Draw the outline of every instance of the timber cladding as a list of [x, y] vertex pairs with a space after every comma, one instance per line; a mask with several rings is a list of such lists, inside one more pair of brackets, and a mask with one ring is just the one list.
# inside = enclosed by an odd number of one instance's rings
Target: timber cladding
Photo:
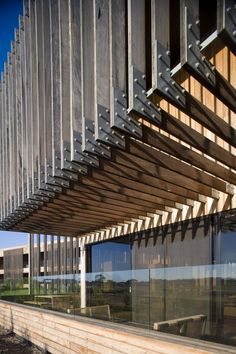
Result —
[[[236, 207], [235, 187], [236, 183], [236, 88], [235, 26], [236, 10], [234, 0], [220, 0], [209, 6], [195, 0], [182, 0], [174, 5], [172, 1], [118, 0], [62, 0], [58, 1], [24, 0], [24, 10], [0, 82], [0, 205], [2, 229], [69, 236], [105, 234], [110, 237], [150, 227], [230, 209]], [[210, 13], [213, 21], [207, 21]], [[177, 11], [174, 19], [173, 10]]]
[[4, 301], [0, 301], [0, 325], [15, 332], [17, 334], [50, 352], [55, 354], [96, 353], [116, 354], [120, 353], [151, 354], [192, 354], [229, 353], [234, 353], [231, 349], [220, 345], [210, 344], [208, 350], [206, 344], [194, 343], [194, 341], [186, 343], [176, 340], [170, 340], [158, 338], [158, 336], [147, 337], [135, 334], [128, 330], [124, 330], [120, 328], [108, 328], [108, 326], [71, 319], [42, 310], [32, 309], [28, 307], [8, 303]]
[[16, 281], [16, 282], [22, 280], [23, 276], [23, 248], [19, 248], [17, 249], [7, 250], [3, 251], [3, 258], [4, 278], [7, 279], [12, 279]]

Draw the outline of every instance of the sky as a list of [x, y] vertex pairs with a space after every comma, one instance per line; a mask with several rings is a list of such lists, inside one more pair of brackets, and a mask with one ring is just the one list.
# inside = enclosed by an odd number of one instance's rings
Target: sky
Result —
[[4, 67], [4, 63], [7, 59], [7, 52], [9, 52], [11, 47], [11, 41], [14, 40], [14, 29], [19, 27], [19, 22], [18, 18], [21, 13], [22, 16], [23, 10], [23, 0], [0, 0], [0, 72], [2, 72]]
[[26, 245], [28, 242], [28, 235], [29, 234], [16, 232], [0, 231], [0, 249], [5, 248], [17, 246]]
[[[7, 58], [7, 52], [10, 51], [11, 45], [11, 41], [14, 40], [14, 29], [18, 27], [18, 16], [23, 13], [23, 0], [0, 0], [0, 72], [2, 72], [4, 67], [4, 63]], [[11, 247], [27, 244], [27, 234], [1, 231], [0, 234], [0, 248]]]

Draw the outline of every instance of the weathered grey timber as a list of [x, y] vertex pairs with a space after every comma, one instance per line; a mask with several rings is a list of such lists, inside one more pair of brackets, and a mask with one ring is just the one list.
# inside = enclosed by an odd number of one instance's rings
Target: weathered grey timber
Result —
[[[201, 22], [197, 0], [181, 0], [179, 9], [181, 20], [177, 25], [180, 31], [179, 60], [177, 67], [172, 68], [173, 56], [178, 57], [176, 47], [172, 45], [173, 29], [170, 12], [171, 2], [163, 0], [56, 0], [24, 0], [24, 12], [20, 19], [0, 83], [0, 228], [27, 231], [34, 233], [66, 236], [56, 255], [53, 249], [53, 235], [49, 246], [45, 238], [45, 248], [49, 255], [49, 262], [44, 264], [45, 270], [52, 274], [56, 263], [65, 272], [73, 270], [73, 264], [67, 264], [66, 257], [72, 251], [73, 239], [67, 241], [67, 236], [73, 236], [124, 223], [152, 214], [162, 215], [164, 211], [178, 213], [188, 208], [189, 216], [199, 203], [204, 203], [210, 198], [216, 210], [233, 207], [236, 181], [236, 128], [233, 117], [235, 110], [235, 82], [232, 74], [235, 50], [235, 0], [219, 0], [217, 8], [217, 22], [212, 33], [201, 43]], [[227, 56], [228, 74], [224, 72], [226, 50]], [[221, 62], [217, 56], [221, 50], [223, 54]], [[214, 66], [210, 63], [214, 60], [221, 63]], [[79, 257], [78, 244], [75, 258]], [[212, 98], [219, 100], [211, 105]], [[214, 43], [209, 40], [213, 33]], [[220, 199], [221, 207], [216, 206]]]
[[221, 40], [225, 41], [228, 46], [233, 53], [236, 53], [236, 26], [235, 22], [236, 10], [235, 1], [233, 0], [218, 0], [217, 3], [218, 8], [217, 15], [217, 29], [219, 36], [223, 39]]

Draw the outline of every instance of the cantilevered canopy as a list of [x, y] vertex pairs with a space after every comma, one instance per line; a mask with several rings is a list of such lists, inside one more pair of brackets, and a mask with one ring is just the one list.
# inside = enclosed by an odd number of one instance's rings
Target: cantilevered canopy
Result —
[[[234, 207], [234, 187], [236, 183], [236, 128], [235, 119], [236, 105], [235, 74], [236, 61], [235, 28], [236, 10], [234, 0], [218, 1], [218, 8], [210, 9], [215, 18], [211, 28], [207, 27], [208, 10], [199, 13], [198, 1], [181, 1], [173, 23], [173, 2], [157, 0], [150, 3], [143, 0], [79, 0], [27, 0], [15, 37], [0, 83], [0, 187], [1, 229], [74, 236], [121, 223], [128, 223], [141, 217], [176, 210], [181, 212], [185, 209], [193, 210], [198, 203], [206, 203], [209, 198], [215, 203], [217, 211]], [[176, 57], [179, 64], [173, 68]]]

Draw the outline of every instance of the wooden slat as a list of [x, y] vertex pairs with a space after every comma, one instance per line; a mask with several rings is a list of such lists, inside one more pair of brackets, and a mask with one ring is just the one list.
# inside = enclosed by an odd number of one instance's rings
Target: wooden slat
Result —
[[207, 158], [199, 154], [167, 137], [147, 127], [143, 128], [143, 141], [163, 151], [197, 167], [204, 171], [208, 172], [226, 181], [235, 185], [236, 183], [236, 174], [228, 169], [223, 167], [219, 165]]
[[[94, 105], [95, 99], [95, 89], [94, 84], [95, 80], [94, 61], [94, 42], [93, 17], [94, 5], [92, 0], [88, 0], [86, 3], [82, 1], [81, 4], [81, 32], [82, 70], [81, 90], [82, 94], [82, 133], [83, 131], [82, 138], [83, 150], [87, 149], [88, 143], [87, 139], [91, 138], [90, 134], [87, 133], [89, 128], [93, 130], [93, 126], [95, 114], [95, 109]], [[87, 97], [91, 98], [88, 100], [85, 98]]]
[[70, 146], [71, 138], [71, 101], [71, 86], [70, 79], [71, 81], [70, 72], [70, 45], [71, 47], [69, 32], [70, 11], [69, 6], [69, 0], [63, 0], [58, 2], [59, 8], [59, 31], [60, 35], [59, 44], [59, 53], [60, 79], [60, 119], [61, 133], [60, 137], [61, 159], [61, 164], [56, 164], [62, 168], [69, 168], [70, 165], [68, 159], [68, 154], [70, 157], [71, 149], [71, 144]]
[[26, 63], [25, 54], [25, 19], [21, 16], [19, 20], [20, 24], [20, 57], [21, 79], [21, 115], [22, 137], [22, 202], [23, 204], [27, 196], [27, 192], [25, 187], [26, 183], [27, 158], [27, 150], [26, 127], [26, 88], [25, 61]]
[[25, 94], [26, 108], [26, 121], [25, 119], [26, 125], [25, 124], [26, 134], [27, 156], [26, 160], [27, 162], [26, 168], [27, 198], [29, 198], [32, 194], [33, 165], [33, 153], [32, 155], [33, 147], [33, 131], [32, 118], [33, 120], [31, 108], [32, 101], [31, 97], [32, 93], [31, 82], [31, 69], [32, 71], [31, 64], [32, 64], [31, 59], [31, 54], [30, 47], [31, 49], [30, 40], [30, 25], [29, 0], [24, 0], [24, 18], [25, 22], [24, 26], [25, 42], [25, 90], [26, 96]]
[[49, 10], [50, 5], [50, 1], [42, 1], [43, 11], [43, 53], [44, 67], [43, 65], [44, 73], [44, 83], [45, 87], [44, 94], [44, 100], [45, 104], [44, 113], [43, 117], [45, 126], [44, 135], [43, 139], [45, 143], [45, 162], [46, 168], [44, 174], [45, 183], [50, 180], [48, 174], [51, 172], [50, 167], [52, 164], [52, 149], [51, 145], [52, 135], [52, 83], [51, 79], [52, 77], [52, 69], [51, 64], [52, 60], [51, 47], [51, 41], [50, 43], [51, 34], [50, 9]]
[[30, 83], [31, 95], [30, 97], [31, 101], [30, 106], [31, 128], [32, 130], [31, 135], [31, 139], [32, 148], [31, 152], [32, 166], [32, 195], [38, 190], [38, 180], [40, 163], [39, 156], [39, 106], [38, 83], [39, 77], [38, 70], [39, 66], [38, 62], [37, 39], [37, 32], [36, 28], [37, 24], [36, 11], [36, 1], [29, 1], [29, 11], [30, 33], [30, 61], [31, 59], [30, 65], [31, 69], [30, 76]]
[[[181, 48], [181, 63], [188, 72], [192, 75], [204, 86], [233, 111], [236, 112], [236, 108], [235, 104], [236, 98], [236, 91], [234, 87], [215, 69], [210, 69], [212, 80], [209, 79], [202, 70], [197, 68], [201, 66], [201, 62], [203, 62], [206, 68], [211, 66], [211, 65], [202, 55], [199, 48], [197, 49], [196, 53], [192, 54], [188, 46], [192, 44], [187, 42], [188, 32], [194, 30], [194, 23], [189, 22], [196, 22], [199, 18], [199, 1], [191, 1], [181, 0], [180, 4], [181, 18], [180, 23], [182, 35]], [[193, 66], [189, 59], [191, 55], [197, 56], [197, 65]], [[194, 32], [194, 41], [200, 41], [200, 34], [199, 30]]]
[[8, 90], [8, 118], [7, 116], [9, 130], [8, 132], [9, 136], [8, 140], [9, 158], [9, 193], [8, 197], [9, 201], [9, 211], [10, 215], [13, 212], [14, 208], [14, 178], [15, 176], [14, 169], [14, 122], [13, 124], [14, 118], [13, 97], [13, 68], [12, 61], [13, 63], [12, 57], [13, 57], [12, 53], [8, 53], [8, 78], [7, 82]]
[[[3, 174], [0, 178], [0, 190], [3, 195], [1, 205], [1, 226], [7, 229], [17, 229], [72, 236], [138, 220], [154, 214], [168, 213], [169, 219], [182, 218], [225, 209], [234, 206], [233, 194], [235, 183], [236, 160], [234, 152], [236, 138], [232, 108], [233, 100], [229, 96], [233, 93], [228, 62], [230, 57], [227, 48], [219, 48], [212, 44], [211, 53], [205, 48], [206, 56], [215, 62], [220, 74], [215, 71], [216, 81], [222, 85], [217, 94], [227, 106], [218, 100], [214, 101], [214, 96], [190, 74], [178, 73], [175, 80], [182, 84], [175, 89], [187, 88], [179, 100], [164, 92], [158, 81], [159, 50], [164, 50], [163, 55], [168, 65], [165, 69], [165, 80], [174, 87], [170, 71], [170, 59], [166, 53], [170, 49], [169, 1], [157, 0], [152, 2], [141, 0], [116, 0], [112, 1], [74, 0], [25, 0], [24, 14], [19, 32], [19, 44], [16, 36], [0, 85], [1, 127], [0, 144], [1, 148], [0, 163]], [[194, 16], [198, 14], [197, 2], [188, 1], [187, 6]], [[147, 96], [147, 91], [151, 86], [151, 78], [153, 87], [152, 103]], [[55, 271], [56, 263], [51, 268], [51, 272]], [[162, 108], [156, 106], [157, 100]], [[153, 65], [151, 70], [151, 53]]]
[[22, 202], [22, 115], [21, 117], [22, 111], [22, 107], [21, 109], [22, 102], [21, 97], [22, 99], [22, 77], [21, 73], [20, 52], [20, 30], [16, 30], [15, 33], [16, 59], [15, 63], [16, 67], [16, 103], [15, 101], [16, 109], [16, 126], [17, 144], [16, 159], [17, 161], [16, 166], [17, 170], [16, 174], [17, 182], [17, 208]]
[[70, 107], [71, 135], [71, 160], [79, 162], [81, 157], [76, 151], [81, 149], [82, 136], [81, 138], [82, 131], [82, 119], [81, 82], [82, 69], [81, 66], [81, 7], [81, 1], [73, 0], [69, 0], [69, 24], [70, 58], [70, 84], [71, 88], [70, 95]]
[[[180, 161], [175, 159], [170, 156], [159, 151], [155, 149], [149, 149], [144, 145], [138, 142], [132, 142], [129, 147], [129, 152], [140, 157], [146, 158], [147, 161], [153, 162], [161, 166], [171, 170], [176, 174], [176, 182], [179, 174], [179, 179], [182, 179], [181, 174], [195, 181], [193, 184], [196, 185], [199, 183], [205, 184], [209, 186], [214, 186], [214, 188], [225, 192], [227, 191], [227, 186], [225, 182], [220, 180], [193, 167]], [[204, 187], [199, 185], [200, 188]]]
[[4, 153], [3, 130], [3, 76], [1, 73], [0, 90], [0, 147], [1, 151], [0, 156], [0, 167], [2, 172], [0, 176], [0, 188], [1, 198], [0, 202], [1, 216], [1, 223], [4, 219], [4, 167], [3, 169], [4, 161], [4, 156], [3, 151]]
[[[152, 71], [152, 89], [151, 91], [162, 97], [193, 118], [198, 122], [228, 142], [233, 145], [236, 144], [236, 133], [235, 129], [227, 124], [217, 115], [188, 92], [180, 92], [184, 89], [177, 83], [173, 79], [170, 75], [170, 59], [166, 53], [170, 52], [171, 57], [170, 46], [170, 36], [169, 29], [170, 25], [169, 6], [169, 1], [156, 0], [152, 2], [152, 56], [153, 60]], [[164, 112], [163, 125], [165, 128], [166, 116]], [[182, 41], [186, 41], [185, 37]], [[183, 27], [182, 30], [184, 32]]]
[[236, 169], [236, 157], [225, 149], [215, 143], [211, 140], [206, 137], [202, 134], [193, 129], [186, 124], [177, 119], [169, 114], [163, 111], [162, 114], [162, 120], [161, 129], [178, 138], [183, 141], [208, 155], [213, 158], [234, 169]]
[[36, 43], [36, 47], [38, 66], [37, 71], [38, 69], [37, 89], [37, 98], [38, 106], [37, 110], [38, 138], [39, 155], [38, 158], [38, 170], [37, 179], [38, 177], [37, 185], [39, 189], [42, 187], [45, 181], [46, 159], [46, 151], [45, 128], [45, 116], [44, 118], [45, 110], [45, 99], [44, 95], [45, 85], [44, 55], [44, 47], [43, 35], [44, 27], [43, 4], [43, 0], [38, 0], [40, 1], [35, 1], [36, 31], [36, 37], [37, 41]]
[[60, 120], [62, 107], [61, 104], [61, 79], [60, 56], [60, 41], [59, 8], [59, 1], [49, 1], [50, 6], [49, 8], [50, 12], [51, 40], [51, 66], [52, 101], [52, 117], [51, 115], [52, 123], [52, 139], [51, 137], [52, 145], [52, 175], [55, 176], [60, 174], [60, 170], [56, 168], [60, 169], [61, 153], [61, 118]]

